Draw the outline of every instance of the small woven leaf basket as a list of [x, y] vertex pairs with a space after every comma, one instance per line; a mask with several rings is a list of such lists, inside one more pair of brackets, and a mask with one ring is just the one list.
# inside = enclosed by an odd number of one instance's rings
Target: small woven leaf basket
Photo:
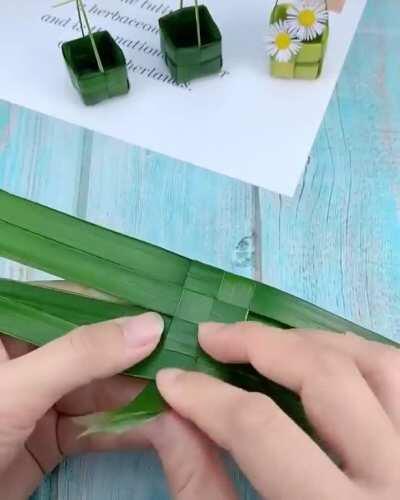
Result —
[[[287, 33], [293, 38], [298, 47], [296, 51], [289, 60], [285, 61], [279, 60], [276, 54], [270, 56], [270, 72], [273, 77], [289, 79], [300, 79], [313, 80], [318, 78], [321, 74], [329, 38], [329, 20], [327, 16], [324, 24], [324, 28], [321, 34], [316, 34], [314, 38], [306, 40], [298, 39], [295, 33], [288, 28]], [[285, 26], [288, 21], [288, 12], [294, 4], [292, 3], [281, 3], [277, 1], [271, 14], [270, 21], [270, 27], [279, 26]], [[322, 0], [321, 4], [325, 7], [325, 12], [328, 13], [326, 2]], [[301, 4], [301, 0], [297, 5]]]
[[66, 42], [62, 46], [62, 51], [73, 85], [77, 89], [86, 105], [93, 105], [110, 98], [128, 93], [130, 87], [124, 53], [108, 31], [103, 31], [91, 33], [88, 21], [87, 26], [89, 34], [85, 36], [81, 17], [82, 13], [87, 22], [86, 14], [81, 6], [81, 0], [77, 0], [77, 6], [82, 32], [82, 38]]
[[167, 65], [173, 78], [179, 83], [184, 83], [199, 77], [220, 72], [223, 63], [222, 52], [222, 36], [207, 7], [203, 5], [199, 5], [197, 0], [194, 6], [188, 7], [183, 7], [183, 0], [181, 0], [179, 9], [159, 19], [161, 47]]

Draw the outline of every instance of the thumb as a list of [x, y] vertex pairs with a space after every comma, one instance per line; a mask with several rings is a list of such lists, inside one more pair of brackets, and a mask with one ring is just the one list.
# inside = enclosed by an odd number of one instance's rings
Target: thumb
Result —
[[102, 379], [120, 372], [141, 361], [153, 351], [159, 342], [163, 329], [163, 318], [156, 313], [147, 313], [140, 316], [119, 319], [93, 325], [81, 327], [35, 351], [0, 366], [0, 420], [2, 424], [1, 435], [8, 422], [13, 428], [31, 430], [39, 418], [64, 395], [96, 379]]

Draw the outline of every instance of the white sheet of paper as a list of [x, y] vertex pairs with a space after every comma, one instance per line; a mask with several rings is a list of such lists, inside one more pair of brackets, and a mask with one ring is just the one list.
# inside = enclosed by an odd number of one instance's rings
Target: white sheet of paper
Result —
[[128, 96], [113, 99], [92, 107], [85, 107], [69, 81], [59, 44], [79, 36], [76, 12], [73, 4], [53, 9], [51, 0], [2, 0], [0, 20], [0, 98], [128, 142], [289, 196], [293, 194], [300, 178], [367, 0], [347, 0], [344, 11], [339, 15], [331, 14], [329, 47], [322, 77], [316, 81], [285, 81], [269, 77], [264, 40], [273, 0], [229, 0], [207, 0], [207, 4], [223, 34], [224, 69], [228, 74], [196, 80], [187, 86], [177, 86], [170, 78], [159, 50], [158, 17], [176, 6], [176, 0], [85, 0], [93, 29], [108, 29], [119, 41], [127, 58], [132, 89]]

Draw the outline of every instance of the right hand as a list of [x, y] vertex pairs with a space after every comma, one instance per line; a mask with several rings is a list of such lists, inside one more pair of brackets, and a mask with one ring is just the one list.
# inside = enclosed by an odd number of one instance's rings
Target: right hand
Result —
[[[329, 453], [324, 451], [265, 395], [247, 392], [200, 373], [192, 373], [174, 369], [161, 371], [158, 376], [158, 386], [163, 396], [175, 411], [193, 423], [215, 443], [230, 452], [258, 491], [268, 500], [398, 500], [400, 496], [400, 350], [364, 340], [353, 335], [341, 335], [312, 331], [283, 331], [252, 323], [231, 325], [210, 324], [201, 326], [199, 340], [204, 350], [220, 362], [245, 364], [250, 363], [261, 374], [273, 381], [297, 393], [301, 399], [309, 420]], [[336, 464], [330, 457], [338, 459]]]

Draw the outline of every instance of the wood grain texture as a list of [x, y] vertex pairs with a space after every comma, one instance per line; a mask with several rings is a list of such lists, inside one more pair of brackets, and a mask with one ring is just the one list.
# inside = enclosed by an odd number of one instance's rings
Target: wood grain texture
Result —
[[400, 339], [400, 235], [399, 212], [400, 179], [399, 170], [400, 144], [400, 118], [399, 67], [396, 46], [400, 39], [400, 28], [393, 25], [393, 17], [398, 6], [395, 1], [386, 0], [378, 4], [370, 2], [339, 83], [314, 146], [306, 173], [294, 199], [288, 199], [268, 193], [261, 193], [263, 276], [266, 281], [393, 338]]
[[[288, 199], [166, 158], [5, 103], [0, 103], [0, 186], [16, 193], [208, 263], [245, 275], [256, 277], [400, 340], [400, 94], [398, 0], [370, 1], [343, 73], [314, 146], [306, 172], [294, 198]], [[168, 498], [168, 492], [158, 460], [152, 452], [80, 457], [66, 461], [42, 486], [33, 500], [147, 500]], [[2, 260], [0, 264], [0, 275], [26, 279], [40, 279], [42, 274]], [[255, 499], [255, 494], [233, 464], [228, 464], [243, 499]]]

